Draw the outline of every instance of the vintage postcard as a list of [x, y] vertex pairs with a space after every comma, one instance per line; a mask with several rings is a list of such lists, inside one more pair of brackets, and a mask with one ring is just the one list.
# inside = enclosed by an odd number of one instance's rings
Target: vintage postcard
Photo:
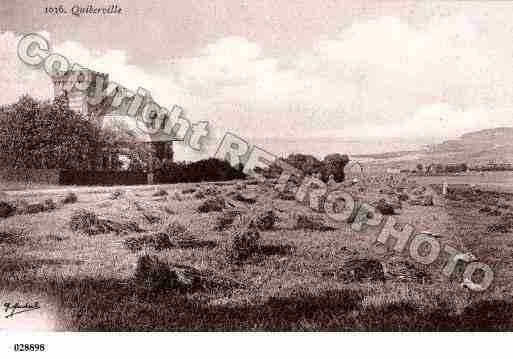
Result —
[[[381, 1], [365, 0], [273, 1], [269, 0], [113, 1], [4, 1], [0, 5], [0, 337], [8, 356], [24, 351], [59, 355], [59, 342], [50, 334], [77, 333], [70, 342], [78, 353], [99, 350], [104, 335], [92, 340], [89, 332], [125, 333], [125, 357], [145, 349], [140, 340], [152, 340], [154, 353], [165, 353], [163, 333], [186, 334], [187, 347], [209, 351], [216, 345], [198, 345], [200, 332], [217, 332], [220, 338], [234, 338], [235, 332], [273, 332], [268, 341], [290, 332], [301, 332], [296, 349], [316, 338], [311, 332], [336, 332], [340, 341], [342, 332], [393, 332], [443, 332], [512, 331], [513, 321], [513, 1]], [[238, 344], [240, 357], [251, 347], [268, 351], [264, 339], [259, 345], [233, 341], [218, 347], [227, 351]]]

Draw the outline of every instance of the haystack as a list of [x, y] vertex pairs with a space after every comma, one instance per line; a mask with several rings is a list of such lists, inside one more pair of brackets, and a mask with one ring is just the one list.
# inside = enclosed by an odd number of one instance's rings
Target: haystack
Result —
[[225, 199], [221, 197], [217, 196], [215, 197], [209, 198], [204, 201], [198, 208], [198, 211], [201, 213], [215, 212], [219, 212], [226, 208], [227, 207]]
[[125, 234], [135, 232], [139, 233], [144, 231], [134, 222], [125, 222], [123, 223], [101, 218], [93, 212], [81, 209], [73, 212], [70, 219], [69, 226], [72, 231], [84, 233], [88, 235], [94, 235], [113, 232], [117, 234]]

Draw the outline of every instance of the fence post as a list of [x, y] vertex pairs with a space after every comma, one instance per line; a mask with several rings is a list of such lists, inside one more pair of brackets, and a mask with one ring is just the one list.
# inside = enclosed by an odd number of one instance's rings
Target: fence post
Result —
[[445, 197], [447, 194], [448, 185], [447, 182], [443, 182], [442, 189], [442, 195]]

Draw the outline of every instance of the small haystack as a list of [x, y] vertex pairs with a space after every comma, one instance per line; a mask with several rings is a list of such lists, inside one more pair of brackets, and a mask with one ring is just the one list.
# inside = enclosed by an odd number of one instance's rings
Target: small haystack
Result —
[[217, 196], [206, 199], [197, 209], [200, 213], [216, 212], [220, 212], [224, 209], [227, 208], [227, 204], [224, 198]]
[[256, 195], [245, 195], [239, 192], [236, 192], [233, 196], [232, 198], [237, 201], [248, 204], [254, 204], [257, 202]]
[[69, 226], [72, 231], [84, 233], [88, 235], [94, 235], [114, 232], [117, 234], [126, 234], [135, 232], [139, 233], [144, 231], [134, 222], [126, 222], [122, 223], [102, 218], [93, 212], [81, 209], [73, 212], [70, 219]]
[[275, 224], [279, 219], [279, 218], [273, 210], [268, 210], [267, 212], [261, 213], [257, 216], [255, 220], [257, 228], [262, 231], [265, 231], [272, 230]]
[[245, 285], [234, 280], [208, 270], [199, 270], [190, 266], [170, 262], [166, 262], [153, 255], [146, 254], [138, 258], [137, 265], [134, 276], [134, 282], [139, 286], [150, 291], [177, 290], [181, 291], [212, 288], [232, 289], [238, 287], [245, 287]]
[[249, 221], [247, 224], [243, 224], [235, 231], [231, 249], [229, 254], [231, 258], [238, 261], [247, 259], [253, 254], [258, 247], [258, 243], [260, 238], [260, 234], [256, 225], [253, 221]]
[[16, 207], [12, 204], [6, 201], [0, 201], [0, 218], [6, 218], [12, 215], [16, 212]]
[[395, 214], [395, 210], [393, 204], [389, 202], [388, 202], [384, 199], [380, 199], [376, 204], [374, 207], [380, 213], [384, 215], [393, 215]]
[[28, 234], [25, 230], [17, 228], [2, 228], [0, 231], [0, 245], [5, 244], [10, 244], [21, 245], [27, 242], [30, 238]]
[[295, 229], [314, 231], [330, 231], [335, 229], [325, 224], [322, 216], [317, 215], [313, 215], [299, 214], [296, 218], [296, 222], [294, 228]]
[[109, 199], [114, 200], [115, 200], [119, 199], [125, 195], [125, 191], [123, 190], [115, 190], [109, 197]]
[[77, 202], [78, 201], [78, 197], [77, 196], [74, 192], [70, 191], [69, 191], [62, 200], [61, 203], [64, 204], [72, 204]]
[[168, 194], [168, 192], [167, 191], [163, 189], [160, 189], [158, 190], [151, 195], [154, 197], [158, 197], [167, 196]]
[[226, 210], [219, 214], [219, 215], [216, 220], [216, 224], [214, 229], [217, 231], [223, 231], [228, 229], [234, 222], [237, 217], [241, 216], [241, 212], [237, 210]]

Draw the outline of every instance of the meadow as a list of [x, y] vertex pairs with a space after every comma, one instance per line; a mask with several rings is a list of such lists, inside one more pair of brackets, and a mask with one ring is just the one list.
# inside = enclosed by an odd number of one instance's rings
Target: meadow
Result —
[[[380, 228], [354, 231], [349, 223], [331, 222], [303, 204], [280, 194], [270, 185], [248, 181], [111, 188], [80, 188], [72, 197], [68, 190], [25, 191], [8, 195], [3, 198], [22, 208], [51, 199], [55, 206], [32, 213], [22, 210], [0, 221], [0, 301], [38, 300], [42, 310], [0, 318], [0, 328], [23, 326], [28, 328], [74, 331], [442, 331], [511, 330], [513, 309], [511, 274], [513, 270], [511, 232], [489, 231], [489, 227], [501, 217], [481, 211], [484, 206], [500, 209], [501, 215], [512, 212], [513, 198], [500, 193], [494, 196], [454, 194], [449, 198], [441, 198], [437, 187], [423, 186], [413, 179], [401, 192], [385, 185], [362, 188], [353, 185], [346, 188], [356, 198], [372, 203], [380, 199], [395, 201], [399, 192], [406, 194], [421, 188], [434, 196], [434, 205], [410, 204], [406, 199], [395, 209], [397, 222], [411, 224], [418, 230], [441, 234], [440, 241], [464, 252], [471, 252], [494, 268], [496, 281], [485, 292], [473, 292], [461, 286], [461, 270], [457, 269], [450, 279], [440, 273], [448, 258], [443, 256], [429, 266], [414, 263], [407, 251], [397, 253], [375, 241]], [[356, 261], [382, 264], [384, 277], [356, 276], [348, 266]], [[248, 236], [248, 224], [254, 220], [260, 224], [249, 234], [255, 236], [252, 246], [240, 242]], [[271, 212], [274, 219], [264, 223], [261, 219]], [[93, 214], [92, 220], [83, 213]]]

